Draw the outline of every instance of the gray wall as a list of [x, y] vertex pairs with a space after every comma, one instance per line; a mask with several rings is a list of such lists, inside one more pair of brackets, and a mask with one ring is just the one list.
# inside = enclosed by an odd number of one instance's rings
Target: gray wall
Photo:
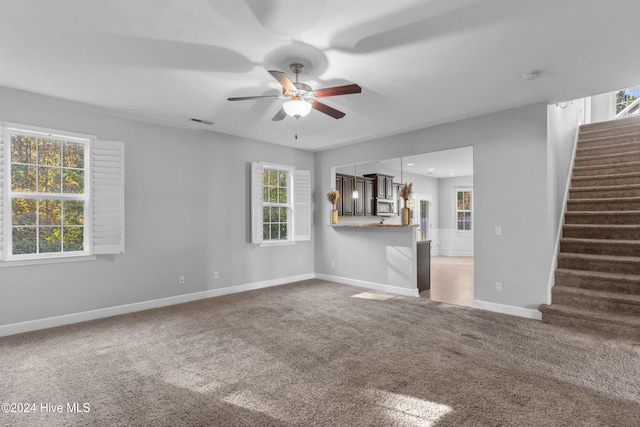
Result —
[[[0, 120], [11, 122], [96, 135], [101, 139], [125, 141], [126, 251], [125, 255], [101, 256], [95, 261], [21, 267], [0, 267], [0, 325], [26, 321], [144, 301], [207, 290], [314, 273], [314, 247], [312, 242], [300, 242], [295, 245], [263, 248], [250, 244], [249, 220], [249, 165], [252, 160], [261, 160], [313, 170], [313, 154], [306, 152], [204, 131], [195, 131], [136, 121], [88, 106], [0, 87]], [[179, 275], [185, 275], [186, 285], [178, 286]], [[219, 280], [213, 280], [213, 272], [219, 272]]]
[[[548, 204], [547, 149], [547, 107], [544, 103], [505, 111], [317, 153], [315, 158], [316, 198], [316, 223], [326, 223], [328, 205], [320, 203], [320, 195], [324, 195], [332, 185], [330, 174], [332, 166], [385, 158], [393, 158], [471, 145], [474, 149], [475, 241], [475, 300], [534, 310], [542, 303], [547, 302], [547, 285], [553, 250]], [[336, 233], [329, 233], [328, 227], [316, 227], [315, 272], [334, 275], [330, 262], [332, 254], [342, 246], [342, 237]], [[354, 269], [340, 272], [344, 276], [358, 278], [358, 271]], [[494, 236], [494, 228], [497, 224], [503, 228], [503, 236]], [[503, 292], [495, 292], [495, 281], [503, 284]], [[370, 259], [369, 263], [377, 263], [377, 259]]]
[[557, 105], [549, 105], [548, 110], [548, 150], [549, 180], [551, 185], [549, 194], [550, 200], [550, 207], [553, 212], [552, 223], [554, 236], [557, 232], [564, 207], [566, 188], [570, 175], [572, 163], [571, 162], [575, 148], [577, 127], [581, 123], [586, 123], [586, 111], [585, 98]]

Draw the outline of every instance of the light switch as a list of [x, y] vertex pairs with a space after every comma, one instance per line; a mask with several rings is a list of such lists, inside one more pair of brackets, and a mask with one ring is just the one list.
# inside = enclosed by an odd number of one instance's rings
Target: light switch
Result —
[[502, 234], [502, 227], [500, 226], [495, 226], [495, 236], [501, 236]]

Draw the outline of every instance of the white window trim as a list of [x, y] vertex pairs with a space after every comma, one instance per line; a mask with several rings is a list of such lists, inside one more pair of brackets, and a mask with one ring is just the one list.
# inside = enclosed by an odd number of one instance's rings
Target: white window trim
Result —
[[[454, 194], [454, 228], [457, 232], [462, 233], [472, 233], [474, 229], [474, 196], [472, 187], [456, 187]], [[467, 212], [467, 210], [458, 210], [457, 203], [457, 196], [459, 192], [469, 192], [471, 196], [471, 208], [468, 212], [471, 214], [470, 221], [470, 230], [462, 230], [458, 229], [458, 212]]]
[[[61, 263], [96, 260], [98, 254], [115, 254], [124, 253], [124, 144], [120, 142], [98, 140], [96, 136], [92, 135], [0, 121], [0, 182], [0, 267]], [[85, 194], [80, 197], [85, 203], [85, 218], [91, 218], [90, 222], [85, 220], [84, 250], [75, 252], [19, 255], [15, 256], [9, 255], [6, 245], [11, 236], [11, 207], [10, 180], [5, 179], [10, 170], [11, 159], [10, 140], [7, 136], [9, 131], [40, 135], [44, 135], [65, 140], [81, 140], [87, 144], [85, 154]], [[115, 193], [119, 197], [118, 206], [120, 210], [117, 220], [108, 222], [109, 231], [102, 231], [102, 235], [106, 235], [109, 242], [117, 240], [115, 244], [96, 244], [96, 236], [94, 231], [96, 218], [103, 221], [106, 217], [104, 213], [95, 211], [94, 206], [98, 196], [113, 198]], [[96, 148], [111, 151], [116, 154], [111, 156], [112, 164], [116, 164], [115, 169], [111, 164], [106, 168], [102, 165], [94, 171], [94, 164], [98, 163], [95, 158]], [[93, 190], [99, 185], [103, 188], [97, 193]], [[106, 184], [106, 180], [114, 181], [118, 181], [114, 184]], [[96, 171], [102, 176], [96, 177]]]
[[[300, 241], [311, 241], [311, 222], [310, 207], [311, 203], [310, 171], [298, 170], [295, 167], [265, 162], [252, 162], [251, 173], [251, 242], [262, 247], [293, 245]], [[287, 219], [288, 235], [287, 240], [263, 240], [263, 172], [265, 168], [288, 171], [288, 196], [289, 214]]]
[[[294, 239], [294, 228], [292, 219], [294, 218], [295, 213], [294, 209], [293, 194], [294, 190], [293, 183], [293, 177], [295, 168], [281, 165], [262, 163], [262, 169], [274, 170], [287, 172], [287, 204], [273, 204], [275, 206], [281, 206], [285, 205], [289, 210], [287, 217], [287, 239], [273, 240], [264, 240], [264, 236], [260, 245], [261, 247], [272, 246], [279, 246], [292, 245], [296, 243]], [[262, 204], [263, 208], [272, 205], [272, 203], [266, 202], [262, 199]]]

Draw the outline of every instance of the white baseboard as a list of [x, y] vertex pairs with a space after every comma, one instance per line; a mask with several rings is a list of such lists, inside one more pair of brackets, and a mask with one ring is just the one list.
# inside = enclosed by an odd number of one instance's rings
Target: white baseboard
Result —
[[519, 307], [484, 301], [478, 300], [474, 300], [474, 307], [490, 311], [495, 312], [512, 315], [520, 317], [528, 318], [538, 320], [542, 320], [541, 312], [534, 309], [530, 309]]
[[76, 313], [22, 322], [0, 326], [0, 337], [54, 327], [109, 317], [188, 302], [225, 295], [281, 285], [303, 280], [314, 279], [315, 273], [300, 275], [221, 288], [157, 299]]
[[[309, 273], [306, 274], [245, 284], [152, 300], [99, 309], [5, 325], [0, 325], [0, 337], [98, 319], [183, 303], [230, 294], [243, 292], [286, 284], [294, 282], [316, 278], [342, 284], [381, 291], [406, 296], [419, 297], [418, 289], [409, 289], [378, 283], [323, 274]], [[490, 311], [522, 317], [541, 320], [541, 312], [535, 310], [478, 300], [474, 300], [474, 307]]]
[[315, 277], [319, 279], [330, 281], [342, 284], [376, 290], [406, 296], [413, 296], [418, 297], [419, 293], [417, 288], [413, 289], [402, 288], [400, 287], [382, 284], [374, 282], [365, 281], [337, 276], [316, 273]]

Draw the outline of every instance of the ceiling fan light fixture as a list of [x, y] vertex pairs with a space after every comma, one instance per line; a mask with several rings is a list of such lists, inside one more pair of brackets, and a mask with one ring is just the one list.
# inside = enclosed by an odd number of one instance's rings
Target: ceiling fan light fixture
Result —
[[283, 104], [283, 108], [286, 114], [297, 119], [304, 116], [308, 115], [312, 108], [311, 104], [309, 102], [298, 100], [291, 100]]

